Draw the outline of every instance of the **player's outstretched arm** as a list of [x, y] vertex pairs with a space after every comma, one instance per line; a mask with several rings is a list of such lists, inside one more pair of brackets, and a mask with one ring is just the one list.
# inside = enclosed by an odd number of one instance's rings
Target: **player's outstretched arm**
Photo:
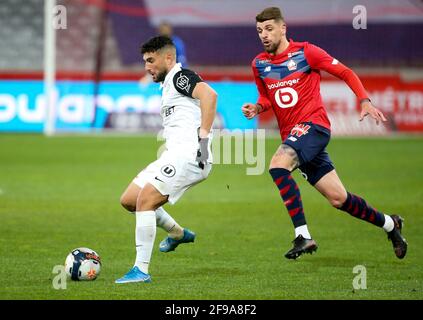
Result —
[[365, 99], [361, 101], [360, 106], [361, 106], [360, 121], [361, 121], [368, 115], [369, 115], [374, 119], [376, 120], [376, 124], [380, 124], [378, 123], [381, 122], [388, 121], [380, 110], [374, 107], [369, 99]]
[[305, 49], [306, 58], [308, 62], [313, 69], [323, 70], [345, 81], [355, 94], [360, 101], [361, 110], [360, 117], [360, 122], [368, 115], [375, 119], [377, 124], [380, 122], [387, 121], [382, 112], [373, 106], [361, 81], [354, 71], [341, 63], [336, 59], [329, 55], [327, 52], [320, 48], [311, 44], [308, 44]]

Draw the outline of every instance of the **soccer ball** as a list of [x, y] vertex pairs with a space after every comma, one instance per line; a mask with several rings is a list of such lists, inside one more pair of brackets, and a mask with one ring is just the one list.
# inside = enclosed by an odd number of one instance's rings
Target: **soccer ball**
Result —
[[95, 280], [100, 273], [101, 269], [101, 260], [99, 255], [93, 250], [85, 247], [80, 247], [82, 248], [77, 248], [71, 251], [67, 257], [65, 263], [65, 269], [67, 274], [71, 279], [76, 281], [81, 280]]

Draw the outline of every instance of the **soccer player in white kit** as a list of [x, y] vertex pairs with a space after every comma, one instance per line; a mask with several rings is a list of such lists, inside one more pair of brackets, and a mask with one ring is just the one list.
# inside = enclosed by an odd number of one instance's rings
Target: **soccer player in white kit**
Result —
[[168, 231], [168, 236], [160, 244], [159, 249], [163, 252], [173, 251], [180, 243], [194, 242], [195, 233], [180, 226], [162, 207], [166, 203], [175, 204], [185, 191], [192, 186], [206, 179], [212, 168], [212, 155], [210, 147], [212, 136], [212, 126], [216, 113], [217, 93], [193, 71], [181, 68], [181, 65], [176, 63], [176, 49], [171, 39], [164, 36], [157, 36], [142, 45], [141, 50], [145, 64], [145, 69], [152, 77], [154, 82], [161, 82], [162, 93], [161, 112], [163, 120], [166, 149], [158, 159], [150, 164], [135, 177], [121, 197], [121, 203], [129, 212], [135, 212], [136, 220], [135, 240], [136, 246], [136, 258], [135, 263], [131, 270], [121, 278], [114, 282], [118, 283], [141, 282], [151, 282], [151, 277], [148, 270], [156, 234], [156, 225]]

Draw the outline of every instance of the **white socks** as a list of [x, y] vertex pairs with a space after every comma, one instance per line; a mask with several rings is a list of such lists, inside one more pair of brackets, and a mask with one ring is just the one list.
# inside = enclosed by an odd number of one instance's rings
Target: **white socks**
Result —
[[[308, 229], [307, 225], [302, 225], [302, 226], [295, 228], [295, 238], [299, 235], [301, 234], [305, 239], [311, 239], [311, 236], [308, 230]], [[383, 228], [386, 232], [390, 232], [391, 231], [394, 229], [394, 222], [392, 218], [388, 215], [384, 214], [385, 220], [385, 224], [384, 222]]]
[[183, 236], [183, 228], [162, 208], [164, 207], [159, 207], [156, 211], [156, 220], [157, 226], [163, 229], [167, 232], [168, 232], [169, 236], [174, 239], [181, 239]]
[[384, 213], [385, 220], [385, 224], [384, 222], [383, 229], [387, 232], [389, 232], [393, 230], [394, 228], [394, 223], [393, 219], [389, 216], [385, 214]]
[[151, 258], [154, 243], [156, 234], [156, 215], [155, 211], [142, 211], [135, 213], [136, 217], [135, 243], [136, 245], [136, 259], [135, 264], [140, 270], [146, 274], [148, 274], [148, 269]]
[[308, 228], [306, 224], [295, 228], [295, 238], [299, 236], [300, 234], [306, 239], [311, 239], [311, 236], [308, 230]]
[[169, 236], [176, 239], [180, 239], [183, 235], [183, 230], [179, 224], [161, 207], [154, 211], [143, 211], [135, 213], [136, 219], [135, 239], [136, 249], [136, 260], [134, 265], [138, 267], [144, 273], [148, 274], [148, 269], [151, 258], [153, 248], [156, 234], [156, 225], [162, 228], [169, 233]]

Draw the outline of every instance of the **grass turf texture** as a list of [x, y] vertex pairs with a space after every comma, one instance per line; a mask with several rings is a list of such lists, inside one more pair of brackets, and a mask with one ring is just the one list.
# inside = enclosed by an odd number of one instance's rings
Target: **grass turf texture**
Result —
[[[0, 299], [423, 299], [423, 234], [420, 229], [423, 222], [423, 139], [416, 137], [384, 139], [333, 139], [328, 148], [340, 176], [349, 191], [359, 194], [378, 209], [391, 213], [400, 213], [405, 219], [404, 234], [409, 243], [409, 250], [405, 260], [398, 260], [394, 255], [391, 244], [382, 230], [330, 207], [326, 200], [298, 174], [293, 174], [300, 186], [309, 228], [319, 247], [317, 254], [304, 256], [295, 262], [282, 256], [291, 246], [293, 235], [292, 224], [267, 170], [260, 176], [246, 176], [247, 165], [215, 165], [209, 179], [188, 191], [176, 205], [165, 207], [180, 223], [198, 234], [195, 243], [182, 245], [174, 252], [165, 254], [158, 251], [158, 245], [165, 235], [164, 230], [158, 229], [150, 270], [154, 283], [117, 285], [113, 281], [128, 271], [134, 261], [134, 217], [120, 208], [119, 197], [133, 177], [154, 158], [159, 144], [155, 138], [137, 137], [46, 137], [33, 135], [0, 135]], [[52, 285], [54, 265], [62, 264], [72, 248], [88, 246], [101, 254], [103, 263], [101, 276], [93, 282], [67, 282], [67, 290], [55, 290]], [[353, 267], [362, 264], [367, 268], [367, 290], [353, 290]], [[267, 139], [266, 144], [266, 163], [279, 144], [279, 139]]]

